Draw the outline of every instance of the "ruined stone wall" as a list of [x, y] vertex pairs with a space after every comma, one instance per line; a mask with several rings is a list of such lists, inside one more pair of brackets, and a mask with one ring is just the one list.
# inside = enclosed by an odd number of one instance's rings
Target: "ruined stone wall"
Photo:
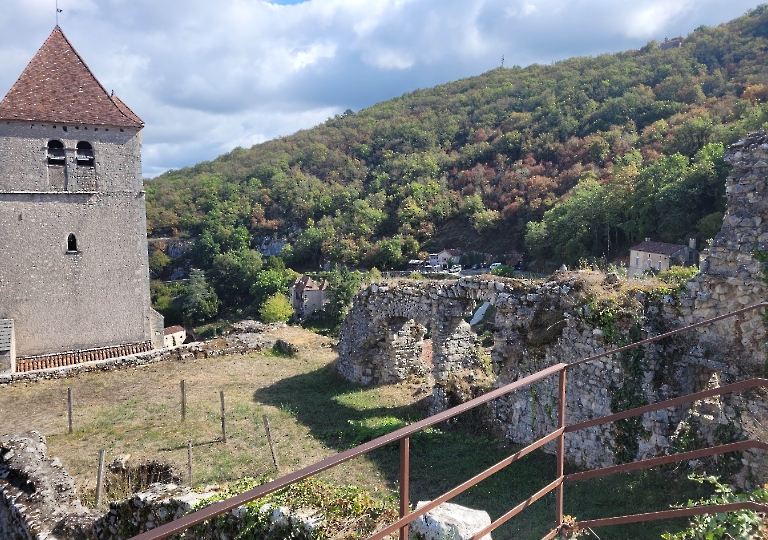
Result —
[[[432, 372], [436, 383], [435, 399], [444, 408], [452, 372], [479, 369], [473, 334], [456, 321], [480, 301], [490, 301], [496, 308], [494, 344], [491, 354], [496, 387], [504, 385], [559, 362], [570, 363], [631, 342], [764, 301], [766, 288], [762, 278], [763, 264], [755, 259], [753, 249], [768, 250], [768, 199], [764, 198], [768, 168], [768, 138], [762, 131], [734, 144], [725, 155], [734, 169], [726, 184], [728, 202], [722, 230], [715, 239], [709, 257], [700, 274], [679, 290], [648, 282], [622, 279], [593, 272], [560, 273], [541, 283], [483, 277], [440, 282], [382, 283], [370, 286], [357, 297], [341, 329], [338, 370], [345, 378], [365, 384], [393, 382], [425, 369], [417, 362], [418, 335], [403, 340], [396, 330], [414, 322], [434, 329], [448, 323], [453, 331], [437, 333]], [[634, 355], [610, 356], [569, 370], [566, 415], [569, 424], [743, 379], [765, 374], [765, 326], [759, 312], [753, 312], [642, 348]], [[566, 455], [576, 465], [594, 467], [687, 449], [692, 445], [720, 443], [763, 435], [768, 414], [759, 391], [644, 415], [642, 422], [630, 428], [605, 425], [566, 435]], [[557, 380], [553, 377], [495, 402], [496, 426], [513, 442], [530, 443], [555, 427]], [[743, 459], [752, 468], [742, 472], [742, 480], [768, 472], [764, 457], [749, 454]]]

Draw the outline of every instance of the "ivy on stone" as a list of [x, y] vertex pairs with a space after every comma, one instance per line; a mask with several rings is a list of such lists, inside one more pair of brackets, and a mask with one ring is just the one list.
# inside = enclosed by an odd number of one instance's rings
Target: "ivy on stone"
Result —
[[[637, 347], [623, 352], [619, 356], [622, 366], [624, 375], [621, 385], [611, 382], [608, 389], [611, 397], [610, 406], [613, 413], [621, 412], [646, 405], [648, 402], [643, 392], [642, 386], [647, 366], [645, 360], [645, 350], [641, 347]], [[639, 439], [648, 437], [651, 433], [642, 425], [642, 416], [635, 416], [614, 422], [614, 451], [616, 462], [620, 464], [634, 461], [639, 450]], [[640, 323], [634, 323], [629, 330], [629, 342], [634, 343], [641, 340]]]

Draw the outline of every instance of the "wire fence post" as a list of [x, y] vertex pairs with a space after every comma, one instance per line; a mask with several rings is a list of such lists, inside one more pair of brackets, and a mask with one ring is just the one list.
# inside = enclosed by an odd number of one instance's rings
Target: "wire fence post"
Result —
[[96, 500], [96, 504], [98, 507], [101, 503], [102, 497], [103, 477], [104, 469], [105, 453], [105, 449], [101, 449], [99, 453], [99, 461], [97, 473]]
[[186, 417], [186, 389], [185, 380], [181, 380], [180, 384], [181, 394], [181, 411], [182, 421], [184, 421]]
[[[399, 481], [400, 501], [400, 518], [404, 517], [410, 512], [409, 489], [409, 464], [410, 442], [410, 437], [404, 437], [400, 442], [400, 477]], [[405, 524], [400, 529], [400, 540], [408, 540], [409, 525]]]
[[67, 390], [68, 414], [68, 431], [70, 434], [73, 433], [73, 409], [72, 390], [70, 386]]
[[223, 389], [220, 393], [221, 415], [221, 422], [222, 440], [223, 444], [227, 442], [226, 432], [225, 419], [225, 410], [224, 393]]

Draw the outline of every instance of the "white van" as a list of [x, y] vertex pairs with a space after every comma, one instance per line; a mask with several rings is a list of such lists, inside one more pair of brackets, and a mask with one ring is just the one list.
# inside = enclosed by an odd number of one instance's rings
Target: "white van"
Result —
[[492, 270], [501, 266], [502, 266], [502, 263], [496, 262], [497, 263], [493, 263], [490, 265], [490, 269]]

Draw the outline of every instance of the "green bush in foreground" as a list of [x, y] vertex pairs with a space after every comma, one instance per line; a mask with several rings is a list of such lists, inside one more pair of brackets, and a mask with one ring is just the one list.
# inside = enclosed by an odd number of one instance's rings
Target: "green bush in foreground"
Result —
[[[226, 533], [231, 539], [259, 538], [279, 540], [290, 538], [304, 540], [317, 540], [331, 538], [367, 537], [384, 525], [393, 522], [399, 517], [393, 500], [382, 502], [375, 501], [360, 488], [353, 486], [337, 486], [314, 478], [310, 478], [291, 485], [281, 490], [246, 504], [237, 518], [233, 520], [231, 514], [225, 514], [191, 530], [192, 534], [213, 530]], [[267, 503], [273, 508], [285, 505], [293, 510], [299, 509], [312, 510], [321, 521], [317, 527], [309, 531], [302, 527], [272, 526], [270, 511], [260, 511]], [[218, 495], [203, 502], [200, 507], [209, 505], [252, 489], [264, 483], [264, 479], [245, 478], [230, 485]]]
[[[671, 533], [666, 533], [661, 536], [666, 540], [679, 540], [694, 539], [717, 540], [723, 539], [744, 540], [768, 539], [768, 527], [764, 519], [755, 512], [750, 510], [739, 511], [695, 516], [689, 528], [675, 534]], [[737, 494], [728, 486], [723, 484], [714, 476], [702, 477], [691, 475], [691, 479], [701, 483], [707, 482], [715, 486], [715, 493], [708, 499], [703, 499], [697, 502], [689, 501], [688, 507], [751, 501], [764, 504], [768, 502], [768, 489], [764, 486], [749, 493]]]

